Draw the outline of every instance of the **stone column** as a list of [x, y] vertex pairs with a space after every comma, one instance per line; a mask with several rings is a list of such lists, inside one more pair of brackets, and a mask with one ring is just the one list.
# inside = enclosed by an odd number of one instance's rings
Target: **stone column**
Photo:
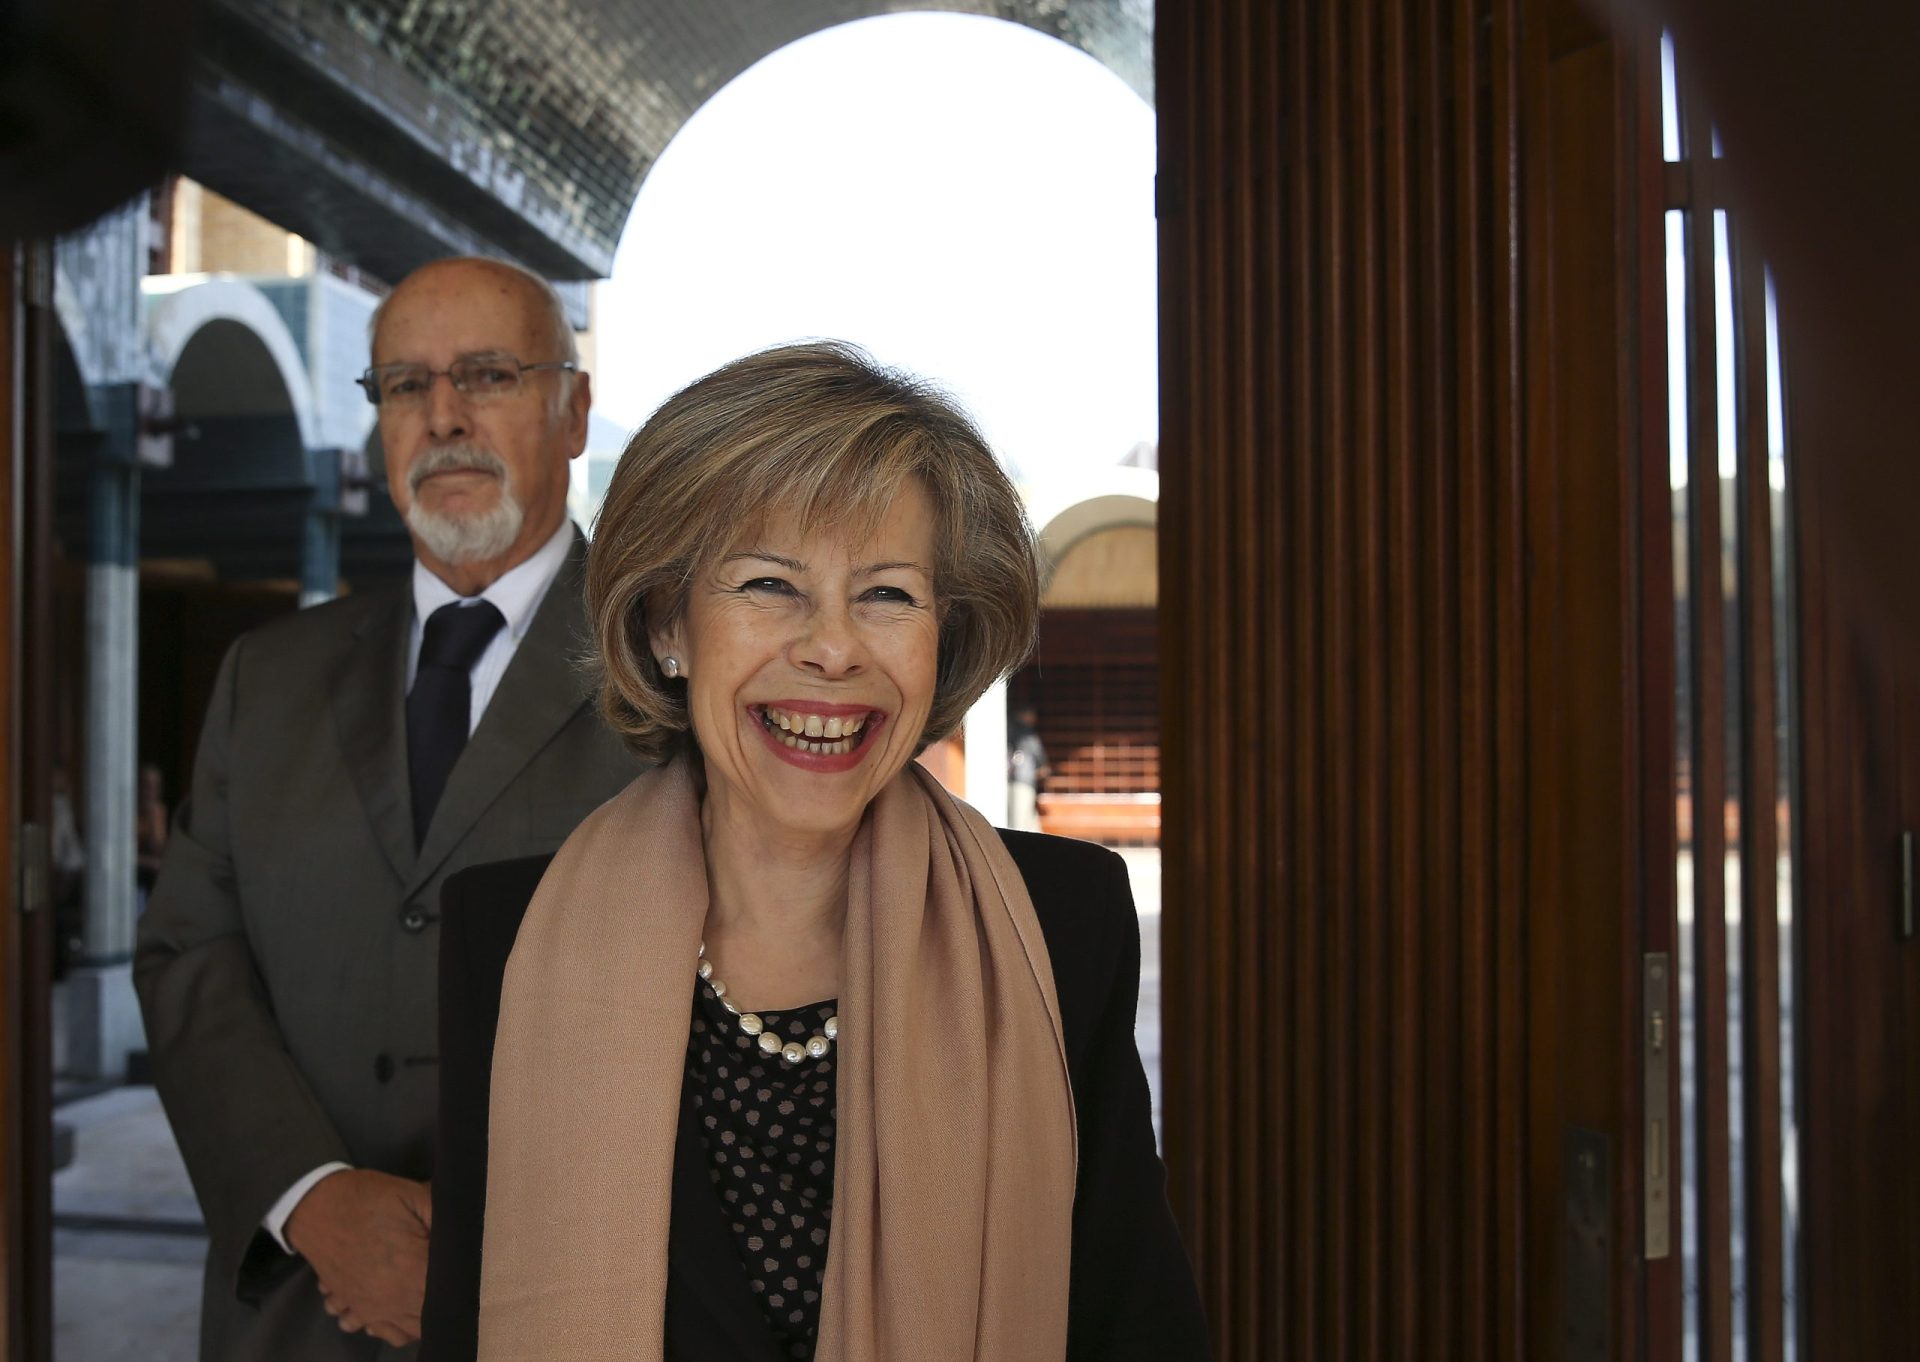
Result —
[[300, 610], [333, 599], [340, 591], [340, 450], [318, 450], [307, 454], [315, 466], [315, 490], [300, 544]]
[[143, 1027], [131, 985], [130, 964], [138, 904], [135, 865], [135, 819], [138, 767], [138, 466], [129, 458], [114, 458], [112, 443], [90, 472], [87, 610], [85, 805], [85, 901], [81, 965], [68, 975], [69, 1069], [82, 1077], [123, 1078], [129, 1053], [144, 1048]]
[[131, 956], [136, 906], [134, 829], [137, 779], [138, 573], [137, 562], [138, 468], [104, 463], [95, 467], [89, 480], [90, 528], [87, 605], [86, 852], [84, 954], [90, 964], [123, 962]]

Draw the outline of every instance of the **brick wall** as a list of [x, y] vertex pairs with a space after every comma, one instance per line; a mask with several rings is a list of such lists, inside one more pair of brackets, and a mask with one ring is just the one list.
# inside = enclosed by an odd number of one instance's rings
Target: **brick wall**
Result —
[[230, 273], [248, 275], [308, 274], [314, 267], [313, 249], [297, 236], [189, 179], [180, 179], [173, 197], [172, 228], [173, 239], [172, 268], [174, 273]]

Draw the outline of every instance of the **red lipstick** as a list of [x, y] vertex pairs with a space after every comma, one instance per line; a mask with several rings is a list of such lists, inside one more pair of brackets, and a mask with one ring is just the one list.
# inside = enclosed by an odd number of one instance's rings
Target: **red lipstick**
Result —
[[[834, 704], [807, 700], [782, 700], [751, 705], [748, 711], [770, 752], [789, 764], [817, 774], [830, 774], [848, 771], [860, 764], [873, 744], [873, 737], [887, 723], [888, 715], [867, 705]], [[841, 742], [845, 739], [806, 738], [783, 731], [768, 717], [768, 709], [827, 719], [865, 716], [865, 722], [855, 737], [851, 748], [843, 752], [818, 752], [790, 744], [787, 739], [817, 744]]]

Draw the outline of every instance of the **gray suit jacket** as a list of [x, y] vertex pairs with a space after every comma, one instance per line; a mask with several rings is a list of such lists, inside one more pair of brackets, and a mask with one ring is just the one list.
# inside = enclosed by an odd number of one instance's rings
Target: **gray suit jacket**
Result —
[[640, 769], [596, 717], [574, 664], [586, 638], [580, 593], [584, 541], [576, 548], [540, 606], [449, 781], [418, 854], [412, 835], [403, 706], [413, 599], [406, 583], [307, 610], [240, 638], [225, 657], [213, 694], [193, 778], [140, 929], [134, 970], [159, 1089], [211, 1234], [200, 1353], [209, 1362], [298, 1362], [394, 1355], [370, 1339], [344, 1336], [322, 1310], [313, 1274], [259, 1228], [266, 1212], [303, 1175], [329, 1160], [428, 1180], [437, 1096], [436, 979], [439, 886], [468, 864], [553, 851], [588, 812], [622, 788]]

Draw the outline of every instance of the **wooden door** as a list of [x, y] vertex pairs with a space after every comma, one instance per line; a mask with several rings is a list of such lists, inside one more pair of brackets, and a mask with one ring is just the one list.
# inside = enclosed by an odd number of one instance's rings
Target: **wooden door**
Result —
[[46, 838], [51, 808], [48, 707], [50, 639], [51, 387], [53, 256], [46, 243], [0, 243], [0, 831], [0, 1012], [0, 1166], [4, 1167], [3, 1314], [0, 1319], [7, 1362], [44, 1362], [51, 1350], [51, 1058], [49, 1024], [52, 936], [50, 877]]
[[1463, 3], [1198, 0], [1158, 12], [1162, 328], [1161, 573], [1166, 1141], [1172, 1196], [1193, 1249], [1220, 1359], [1637, 1357], [1651, 1288], [1643, 1263], [1642, 994], [1649, 875], [1672, 866], [1666, 784], [1671, 774], [1669, 697], [1647, 718], [1642, 693], [1673, 654], [1670, 592], [1650, 624], [1640, 564], [1668, 548], [1664, 485], [1645, 514], [1641, 277], [1646, 267], [1635, 54], [1571, 0], [1473, 0]]

